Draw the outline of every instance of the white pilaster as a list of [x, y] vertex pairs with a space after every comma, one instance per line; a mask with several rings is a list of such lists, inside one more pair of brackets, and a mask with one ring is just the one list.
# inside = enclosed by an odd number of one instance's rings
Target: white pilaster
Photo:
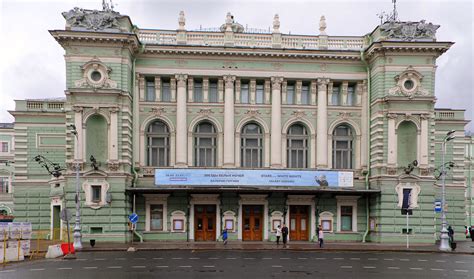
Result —
[[428, 148], [429, 144], [428, 137], [429, 132], [428, 129], [429, 115], [427, 114], [423, 114], [420, 116], [421, 124], [421, 141], [420, 146], [421, 144], [420, 153], [420, 167], [423, 168], [427, 168], [428, 166], [428, 152], [429, 152]]
[[74, 156], [74, 160], [78, 161], [82, 161], [83, 159], [83, 155], [82, 157], [83, 151], [83, 140], [80, 140], [84, 138], [83, 135], [83, 124], [82, 126], [83, 118], [82, 113], [84, 108], [80, 107], [74, 107], [73, 109], [75, 114], [74, 118], [77, 134], [77, 139], [74, 139], [75, 145], [74, 151], [75, 150]]
[[272, 88], [272, 92], [271, 129], [271, 168], [282, 168], [281, 139], [281, 85], [283, 81], [283, 77], [271, 77]]
[[176, 74], [177, 86], [177, 110], [176, 133], [176, 167], [187, 167], [187, 118], [186, 88], [187, 75], [183, 74]]
[[112, 161], [117, 161], [118, 159], [118, 108], [112, 108], [108, 111], [110, 111], [110, 123], [111, 121], [110, 128], [110, 135], [109, 154], [109, 160]]
[[367, 168], [368, 164], [368, 153], [367, 144], [369, 139], [368, 130], [368, 103], [367, 96], [368, 98], [367, 87], [367, 82], [365, 81], [356, 88], [361, 91], [361, 98], [360, 102], [362, 106], [361, 115], [361, 149], [360, 147], [361, 153], [360, 160], [362, 169]]
[[395, 123], [397, 116], [396, 114], [390, 113], [388, 115], [387, 113], [388, 123], [388, 148], [387, 167], [395, 167], [397, 158], [396, 157], [396, 142], [397, 140], [395, 128]]
[[328, 168], [328, 148], [327, 143], [328, 139], [327, 114], [327, 84], [329, 83], [329, 79], [323, 78], [318, 80], [318, 99], [317, 122], [317, 149], [316, 153], [317, 159], [317, 168]]
[[227, 75], [223, 77], [225, 85], [224, 113], [224, 158], [223, 167], [235, 167], [234, 154], [234, 125], [234, 82], [236, 77], [231, 75]]

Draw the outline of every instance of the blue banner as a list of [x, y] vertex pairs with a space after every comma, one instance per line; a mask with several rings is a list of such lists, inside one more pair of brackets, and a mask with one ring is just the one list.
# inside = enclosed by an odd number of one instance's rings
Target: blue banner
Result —
[[353, 172], [327, 171], [308, 171], [286, 170], [252, 170], [218, 169], [155, 169], [155, 185], [160, 186], [170, 186], [174, 185], [185, 186], [299, 186], [303, 187], [314, 186], [345, 187], [353, 187]]

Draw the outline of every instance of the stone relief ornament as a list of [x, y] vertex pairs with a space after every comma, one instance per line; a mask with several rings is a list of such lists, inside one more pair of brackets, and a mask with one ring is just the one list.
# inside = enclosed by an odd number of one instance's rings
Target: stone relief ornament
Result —
[[91, 87], [95, 89], [100, 88], [110, 88], [114, 89], [117, 88], [117, 83], [109, 78], [109, 73], [113, 70], [104, 64], [95, 56], [93, 59], [82, 66], [81, 69], [83, 73], [83, 79], [75, 81], [75, 86], [80, 88], [87, 87]]
[[258, 111], [260, 110], [254, 109], [250, 109], [248, 110], [244, 113], [244, 114], [250, 117], [256, 117], [262, 114]]
[[150, 109], [151, 113], [157, 116], [159, 116], [163, 115], [166, 111], [163, 107], [154, 107]]
[[101, 11], [95, 10], [88, 10], [76, 7], [67, 12], [61, 13], [66, 20], [66, 27], [76, 28], [74, 27], [84, 28], [88, 30], [95, 30], [93, 31], [108, 29], [116, 29], [120, 30], [118, 19], [122, 17], [119, 13], [114, 11], [110, 9], [105, 9]]
[[213, 113], [215, 113], [211, 110], [213, 109], [202, 109], [200, 110], [199, 110], [198, 114], [204, 116], [208, 116]]
[[115, 172], [119, 170], [120, 164], [118, 161], [110, 161], [106, 164], [108, 165], [108, 169], [113, 172]]
[[381, 34], [383, 36], [387, 39], [396, 39], [406, 41], [410, 41], [414, 40], [423, 39], [435, 40], [436, 31], [441, 25], [435, 25], [431, 23], [426, 23], [425, 19], [418, 22], [408, 22], [388, 21], [380, 26]]
[[279, 15], [277, 14], [275, 14], [273, 22], [273, 33], [280, 33], [279, 27], [280, 29], [280, 24]]
[[418, 72], [410, 65], [407, 69], [400, 74], [394, 77], [397, 85], [389, 89], [389, 95], [403, 95], [409, 97], [411, 100], [415, 95], [428, 96], [429, 92], [422, 87], [421, 83], [423, 76]]
[[300, 119], [306, 116], [306, 112], [302, 110], [297, 110], [293, 111], [292, 115], [297, 118]]

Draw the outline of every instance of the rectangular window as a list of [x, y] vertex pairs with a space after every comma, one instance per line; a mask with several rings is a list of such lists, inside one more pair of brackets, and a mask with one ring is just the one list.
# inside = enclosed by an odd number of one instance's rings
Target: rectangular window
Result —
[[209, 86], [209, 102], [213, 103], [217, 103], [218, 101], [218, 86], [217, 81], [214, 80], [213, 82], [211, 79]]
[[170, 102], [171, 100], [171, 94], [170, 81], [168, 80], [163, 80], [161, 88], [161, 95], [162, 93], [161, 100], [163, 102]]
[[353, 207], [351, 206], [341, 206], [341, 231], [352, 231], [352, 223]]
[[295, 100], [295, 86], [292, 84], [288, 84], [287, 87], [287, 104], [294, 104]]
[[8, 177], [0, 177], [0, 193], [8, 193], [9, 179]]
[[241, 103], [249, 103], [249, 83], [247, 82], [241, 84], [241, 94], [240, 99]]
[[194, 92], [194, 102], [199, 102], [197, 103], [203, 102], [203, 94], [202, 85], [202, 81], [196, 80], [194, 82], [193, 94]]
[[150, 78], [146, 78], [146, 93], [145, 100], [148, 101], [155, 101], [155, 79], [151, 77]]
[[332, 95], [331, 104], [335, 106], [339, 105], [340, 103], [340, 87], [335, 85], [333, 86]]
[[354, 105], [355, 97], [355, 86], [353, 85], [349, 85], [347, 91], [347, 106], [352, 106]]
[[309, 105], [310, 104], [310, 100], [309, 87], [308, 85], [303, 84], [301, 92], [301, 104], [305, 105]]
[[159, 204], [151, 204], [150, 207], [150, 230], [163, 230], [163, 205]]
[[263, 104], [264, 102], [264, 84], [262, 83], [257, 83], [256, 88], [256, 103], [259, 104]]
[[0, 152], [9, 152], [9, 142], [1, 142], [0, 147]]
[[92, 197], [91, 201], [95, 203], [100, 203], [101, 201], [101, 185], [92, 185], [91, 188], [91, 197]]

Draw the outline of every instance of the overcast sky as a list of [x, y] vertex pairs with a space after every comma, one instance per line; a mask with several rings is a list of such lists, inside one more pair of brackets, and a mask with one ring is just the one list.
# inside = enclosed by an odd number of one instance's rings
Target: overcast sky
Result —
[[[178, 28], [178, 14], [182, 9], [186, 13], [186, 28], [190, 30], [202, 28], [219, 27], [225, 20], [226, 13], [230, 11], [238, 22], [250, 28], [268, 29], [272, 24], [274, 14], [279, 13], [282, 32], [296, 34], [319, 34], [319, 16], [326, 15], [327, 35], [363, 35], [372, 31], [380, 21], [376, 15], [382, 11], [392, 12], [392, 0], [324, 0], [301, 1], [297, 0], [278, 1], [240, 0], [236, 1], [218, 0], [154, 0], [115, 0], [115, 10], [130, 17], [133, 23], [141, 28], [174, 29]], [[14, 99], [60, 97], [64, 96], [65, 82], [65, 72], [64, 51], [47, 31], [54, 29], [64, 29], [65, 21], [60, 13], [76, 6], [91, 9], [101, 9], [101, 0], [90, 1], [62, 0], [43, 1], [39, 0], [0, 0], [0, 122], [12, 122], [13, 118], [6, 110], [14, 110]], [[451, 49], [437, 60], [436, 88], [437, 108], [466, 109], [465, 117], [470, 120], [474, 119], [474, 97], [473, 84], [474, 72], [473, 55], [474, 6], [471, 0], [397, 0], [399, 19], [405, 21], [418, 21], [422, 19], [441, 25], [437, 33], [437, 41], [450, 41], [455, 42]], [[474, 132], [474, 123], [470, 123], [467, 129]]]

